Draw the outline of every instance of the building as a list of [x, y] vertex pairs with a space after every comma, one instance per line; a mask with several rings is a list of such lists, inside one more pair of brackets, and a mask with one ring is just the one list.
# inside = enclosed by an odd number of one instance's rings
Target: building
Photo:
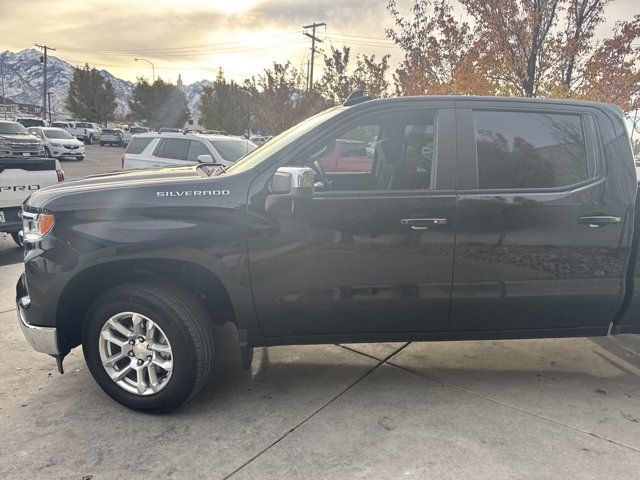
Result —
[[41, 106], [25, 103], [16, 102], [8, 98], [6, 98], [0, 95], [0, 118], [4, 119], [5, 118], [10, 119], [23, 116], [30, 117], [36, 117], [40, 118], [42, 115], [42, 108]]

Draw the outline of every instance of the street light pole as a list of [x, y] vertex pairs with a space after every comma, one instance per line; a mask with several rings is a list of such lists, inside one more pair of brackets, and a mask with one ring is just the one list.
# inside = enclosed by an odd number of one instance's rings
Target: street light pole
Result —
[[146, 59], [142, 58], [135, 58], [134, 61], [142, 61], [146, 62], [150, 64], [152, 69], [152, 83], [155, 83], [155, 69], [154, 64], [150, 61]]

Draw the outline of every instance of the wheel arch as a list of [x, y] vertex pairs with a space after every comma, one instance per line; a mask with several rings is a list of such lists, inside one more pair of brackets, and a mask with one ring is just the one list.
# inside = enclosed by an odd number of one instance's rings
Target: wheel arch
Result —
[[166, 284], [176, 284], [188, 289], [202, 304], [208, 313], [216, 312], [211, 318], [214, 323], [219, 324], [230, 322], [237, 324], [235, 311], [228, 290], [220, 278], [213, 272], [200, 265], [183, 260], [163, 259], [141, 259], [139, 260], [121, 260], [95, 265], [80, 272], [66, 284], [61, 294], [56, 313], [59, 339], [62, 349], [67, 351], [81, 343], [82, 333], [82, 326], [89, 308], [98, 297], [108, 290], [125, 283], [146, 280], [156, 281]]

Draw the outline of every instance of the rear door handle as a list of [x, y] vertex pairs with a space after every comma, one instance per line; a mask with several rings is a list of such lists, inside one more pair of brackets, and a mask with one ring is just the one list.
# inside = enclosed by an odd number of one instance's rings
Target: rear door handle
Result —
[[410, 218], [408, 219], [401, 219], [400, 223], [403, 225], [408, 225], [414, 230], [428, 230], [431, 226], [440, 225], [447, 225], [447, 218]]
[[592, 216], [584, 216], [578, 217], [578, 223], [589, 226], [590, 227], [595, 228], [612, 224], [616, 224], [621, 222], [621, 217], [614, 216], [600, 215], [594, 215]]

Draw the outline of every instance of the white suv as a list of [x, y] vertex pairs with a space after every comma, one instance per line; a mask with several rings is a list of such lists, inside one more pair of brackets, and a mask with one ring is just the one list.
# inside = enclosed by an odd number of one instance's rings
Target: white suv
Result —
[[227, 166], [257, 148], [254, 143], [241, 137], [220, 135], [211, 135], [168, 133], [147, 133], [133, 136], [122, 157], [122, 170], [156, 168], [190, 165], [201, 163], [217, 163]]

